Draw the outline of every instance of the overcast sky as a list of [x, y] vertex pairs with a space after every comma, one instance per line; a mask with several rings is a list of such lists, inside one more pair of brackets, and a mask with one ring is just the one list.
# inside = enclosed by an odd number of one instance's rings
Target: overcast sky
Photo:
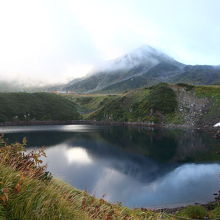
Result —
[[188, 64], [211, 64], [215, 65], [220, 64], [220, 0], [164, 0], [0, 0], [0, 77], [14, 79], [18, 78], [43, 80], [47, 79], [51, 82], [59, 82], [83, 75], [95, 66], [104, 60], [112, 59], [140, 46], [146, 44], [158, 48], [179, 61]]

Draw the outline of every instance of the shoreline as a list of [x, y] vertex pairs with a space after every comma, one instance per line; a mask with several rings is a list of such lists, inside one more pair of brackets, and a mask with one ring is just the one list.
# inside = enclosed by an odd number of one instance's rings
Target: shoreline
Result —
[[164, 128], [171, 129], [169, 128], [176, 129], [185, 129], [202, 130], [209, 133], [216, 139], [220, 139], [220, 127], [202, 126], [192, 126], [184, 124], [162, 124], [151, 122], [127, 122], [107, 121], [86, 120], [65, 120], [67, 121], [59, 120], [48, 120], [46, 121], [18, 121], [4, 122], [0, 122], [0, 127], [13, 126], [21, 126], [50, 125], [100, 125], [121, 126], [127, 126], [155, 128]]
[[18, 121], [4, 122], [0, 122], [0, 127], [11, 126], [24, 126], [45, 125], [102, 125], [123, 126], [137, 126], [141, 127], [158, 128], [165, 128], [170, 129], [168, 128], [179, 129], [186, 129], [203, 130], [209, 133], [213, 134], [213, 138], [215, 138], [219, 139], [220, 137], [220, 127], [202, 126], [192, 126], [184, 124], [166, 124], [150, 122], [127, 122], [107, 121], [86, 120], [65, 120], [67, 121], [59, 120], [48, 120], [46, 121]]
[[[154, 128], [170, 128], [191, 129], [195, 129], [204, 130], [209, 133], [213, 134], [213, 138], [220, 138], [214, 135], [220, 131], [220, 128], [200, 127], [195, 127], [183, 125], [165, 124], [158, 124], [146, 122], [125, 122], [105, 121], [83, 120], [76, 120], [60, 121], [56, 121], [52, 120], [50, 121], [22, 121], [6, 122], [2, 122], [0, 123], [0, 127], [13, 126], [24, 126], [45, 125], [102, 125], [123, 126], [136, 126]], [[170, 213], [172, 214], [188, 206], [189, 205], [183, 206], [174, 207], [154, 208], [150, 208], [152, 210], [156, 212], [161, 212]], [[220, 190], [217, 198], [219, 198], [207, 203], [202, 204], [198, 203], [190, 204], [193, 205], [200, 205], [208, 209], [209, 210], [213, 205], [214, 204], [220, 200]], [[140, 208], [144, 210], [148, 210], [149, 208]]]
[[0, 126], [15, 126], [42, 125], [69, 125], [78, 124], [105, 125], [115, 125], [134, 126], [152, 127], [167, 128], [184, 128], [197, 129], [201, 129], [203, 128], [188, 126], [189, 125], [171, 124], [162, 124], [151, 122], [125, 122], [109, 121], [105, 121], [85, 120], [69, 120], [65, 121], [57, 120], [49, 120], [45, 121], [18, 121], [4, 122], [0, 122]]
[[65, 125], [80, 124], [84, 124], [103, 125], [136, 125], [140, 126], [157, 127], [162, 127], [162, 125], [149, 122], [126, 122], [108, 121], [104, 121], [86, 120], [69, 120], [65, 121], [55, 120], [49, 120], [45, 121], [20, 121], [4, 122], [0, 122], [0, 126], [17, 126], [36, 125]]

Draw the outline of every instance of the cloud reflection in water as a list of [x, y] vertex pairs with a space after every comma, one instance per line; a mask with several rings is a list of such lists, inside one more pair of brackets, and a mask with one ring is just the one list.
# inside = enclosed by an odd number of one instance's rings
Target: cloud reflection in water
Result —
[[[158, 169], [155, 169], [155, 179], [142, 181], [136, 178], [136, 172], [140, 173], [139, 175], [145, 176], [149, 171], [145, 165], [143, 170], [134, 170], [130, 169], [127, 173], [122, 172], [117, 168], [122, 166], [115, 166], [115, 163], [123, 164], [123, 170], [131, 166], [137, 166], [137, 158], [133, 159], [128, 156], [126, 160], [122, 160], [122, 157], [117, 158], [117, 154], [114, 159], [111, 157], [100, 158], [99, 156], [93, 158], [88, 150], [78, 146], [70, 148], [68, 145], [63, 144], [47, 149], [49, 169], [57, 176], [67, 181], [74, 186], [81, 189], [86, 190], [92, 194], [94, 194], [98, 197], [105, 195], [107, 200], [113, 202], [121, 202], [125, 205], [131, 207], [172, 207], [197, 202], [206, 202], [212, 200], [213, 198], [212, 194], [220, 189], [220, 180], [218, 176], [220, 172], [220, 164], [189, 164], [181, 165], [160, 175], [158, 175]], [[152, 167], [149, 167], [152, 176]], [[155, 167], [159, 167], [158, 166], [155, 162]]]
[[89, 156], [86, 150], [81, 147], [73, 147], [75, 148], [66, 149], [66, 150], [65, 154], [69, 163], [75, 163], [73, 162], [84, 163], [91, 163], [92, 161], [89, 157]]

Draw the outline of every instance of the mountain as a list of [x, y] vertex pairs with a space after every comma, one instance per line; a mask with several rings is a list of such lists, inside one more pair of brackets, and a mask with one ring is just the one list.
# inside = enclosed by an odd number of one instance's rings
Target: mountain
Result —
[[220, 84], [220, 66], [196, 65], [194, 66], [190, 65], [186, 65], [179, 62], [158, 50], [155, 49], [149, 46], [143, 46], [125, 55], [114, 60], [108, 61], [106, 62], [91, 74], [83, 78], [72, 81], [63, 87], [63, 90], [68, 91], [73, 91], [81, 93], [106, 92], [118, 92], [143, 87], [148, 87], [161, 82], [178, 83], [182, 82], [194, 84]]

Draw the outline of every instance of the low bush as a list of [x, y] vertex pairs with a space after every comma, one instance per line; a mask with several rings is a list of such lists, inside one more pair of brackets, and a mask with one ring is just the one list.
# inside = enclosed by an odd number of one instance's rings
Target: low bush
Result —
[[204, 207], [197, 205], [195, 206], [189, 206], [180, 211], [179, 216], [182, 216], [194, 219], [204, 219], [204, 216], [205, 218], [208, 214], [207, 210]]
[[165, 83], [161, 83], [157, 85], [152, 87], [149, 94], [148, 99], [149, 108], [153, 110], [155, 112], [157, 111], [162, 113], [165, 114], [171, 113], [175, 112], [175, 111], [177, 107], [177, 100], [175, 92]]

